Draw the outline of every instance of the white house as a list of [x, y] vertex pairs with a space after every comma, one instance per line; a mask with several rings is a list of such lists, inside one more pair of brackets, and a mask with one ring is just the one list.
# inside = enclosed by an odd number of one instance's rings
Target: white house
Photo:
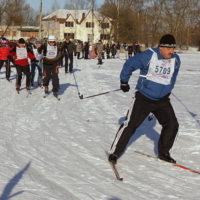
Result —
[[112, 40], [113, 31], [113, 27], [114, 21], [109, 18], [102, 15], [99, 12], [90, 10], [70, 10], [60, 9], [48, 15], [42, 19], [42, 38], [46, 38], [50, 35], [55, 35], [57, 39], [63, 41], [65, 37], [69, 36], [72, 39], [76, 39], [86, 42], [84, 41], [96, 42], [100, 39], [104, 41], [105, 42], [111, 39]]

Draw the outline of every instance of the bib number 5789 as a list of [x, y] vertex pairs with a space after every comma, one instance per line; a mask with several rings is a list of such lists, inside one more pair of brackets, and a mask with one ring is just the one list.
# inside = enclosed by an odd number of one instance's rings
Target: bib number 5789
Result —
[[155, 73], [164, 74], [170, 74], [170, 68], [167, 68], [160, 66], [157, 65], [155, 68]]

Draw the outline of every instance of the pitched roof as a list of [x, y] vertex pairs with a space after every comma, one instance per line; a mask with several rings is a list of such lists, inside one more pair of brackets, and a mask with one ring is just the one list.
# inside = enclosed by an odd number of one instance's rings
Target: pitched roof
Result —
[[[81, 21], [92, 11], [90, 10], [72, 10], [60, 9], [46, 16], [41, 20], [46, 21], [50, 19], [59, 19], [59, 21], [63, 21], [67, 19], [70, 15], [76, 20], [77, 20], [77, 23], [81, 23]], [[101, 21], [106, 17], [104, 16], [100, 13], [96, 11], [93, 11], [94, 14], [99, 21]], [[112, 21], [111, 19], [108, 20]]]

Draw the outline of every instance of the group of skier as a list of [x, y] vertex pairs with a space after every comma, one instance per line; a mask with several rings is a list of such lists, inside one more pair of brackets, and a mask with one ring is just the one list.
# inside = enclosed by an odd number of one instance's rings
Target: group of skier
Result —
[[44, 86], [45, 90], [45, 94], [49, 94], [49, 87], [48, 89], [50, 79], [52, 78], [53, 92], [56, 96], [59, 89], [59, 83], [58, 72], [60, 65], [61, 59], [65, 58], [65, 72], [68, 73], [68, 59], [70, 60], [69, 69], [70, 73], [72, 73], [73, 67], [73, 53], [75, 50], [74, 43], [71, 42], [69, 38], [66, 38], [66, 42], [62, 43], [63, 44], [56, 43], [56, 39], [54, 35], [50, 35], [47, 41], [43, 43], [41, 41], [37, 41], [33, 44], [34, 43], [28, 43], [22, 38], [19, 39], [17, 43], [11, 43], [5, 38], [0, 39], [0, 69], [5, 63], [6, 69], [6, 79], [10, 82], [10, 62], [12, 62], [16, 69], [17, 74], [16, 83], [16, 90], [19, 92], [21, 86], [22, 74], [23, 72], [26, 76], [26, 89], [30, 91], [30, 87], [34, 87], [34, 79], [37, 68], [38, 72], [38, 79], [37, 83], [40, 87]]
[[[124, 151], [131, 137], [146, 117], [152, 112], [162, 126], [161, 136], [158, 142], [158, 157], [166, 162], [177, 163], [170, 155], [170, 150], [172, 147], [177, 134], [179, 125], [169, 98], [171, 92], [174, 86], [180, 66], [180, 60], [178, 55], [173, 52], [177, 44], [173, 35], [167, 34], [160, 39], [158, 47], [148, 49], [128, 59], [124, 65], [120, 75], [121, 83], [120, 87], [123, 92], [128, 92], [130, 88], [128, 82], [133, 71], [140, 69], [140, 73], [136, 87], [135, 98], [129, 109], [125, 122], [120, 127], [113, 142], [108, 160], [113, 164], [116, 164], [118, 159]], [[21, 86], [22, 72], [26, 75], [26, 89], [29, 90], [30, 86], [34, 86], [35, 69], [37, 68], [38, 72], [38, 86], [44, 86], [45, 90], [45, 94], [49, 94], [49, 82], [52, 78], [53, 92], [56, 96], [59, 89], [59, 84], [58, 71], [61, 64], [62, 66], [62, 59], [65, 58], [65, 73], [73, 73], [73, 53], [76, 52], [74, 43], [67, 37], [65, 42], [60, 44], [56, 42], [56, 37], [52, 35], [48, 37], [47, 42], [42, 44], [42, 41], [37, 41], [32, 45], [27, 45], [24, 39], [20, 38], [17, 45], [10, 44], [6, 38], [2, 38], [0, 41], [0, 69], [5, 62], [6, 68], [6, 78], [9, 82], [10, 76], [10, 70], [9, 61], [13, 62], [17, 72], [16, 88], [19, 92]], [[103, 43], [99, 39], [97, 51], [98, 64], [102, 64]], [[120, 43], [118, 43], [115, 48], [118, 56], [119, 56]], [[31, 62], [31, 71], [29, 65], [29, 58]], [[108, 44], [106, 48], [110, 48]]]

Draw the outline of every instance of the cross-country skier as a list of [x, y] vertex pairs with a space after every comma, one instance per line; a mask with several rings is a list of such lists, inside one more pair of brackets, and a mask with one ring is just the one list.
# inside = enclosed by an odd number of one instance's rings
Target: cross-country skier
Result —
[[35, 45], [32, 45], [32, 49], [36, 59], [36, 62], [32, 62], [31, 65], [31, 86], [34, 87], [34, 83], [35, 71], [37, 67], [38, 73], [38, 80], [37, 78], [38, 86], [41, 87], [42, 85], [42, 70], [43, 66], [42, 59], [43, 55], [38, 53], [38, 48], [41, 47], [42, 43], [41, 41], [36, 41]]
[[57, 46], [56, 41], [56, 39], [54, 35], [50, 35], [48, 38], [48, 39], [47, 43], [43, 44], [42, 46], [38, 48], [38, 52], [39, 54], [43, 54], [43, 77], [44, 75], [43, 81], [43, 85], [45, 88], [45, 93], [47, 94], [49, 93], [49, 89], [48, 88], [50, 79], [52, 78], [53, 92], [56, 96], [59, 89], [59, 80], [58, 76], [59, 70], [59, 61], [62, 55], [64, 55], [64, 52], [60, 45]]
[[0, 71], [3, 66], [5, 62], [6, 72], [6, 78], [9, 82], [10, 74], [10, 70], [9, 59], [7, 58], [11, 49], [12, 49], [9, 45], [9, 44], [8, 40], [4, 37], [0, 40]]
[[174, 86], [180, 66], [180, 59], [178, 55], [173, 52], [176, 46], [175, 38], [172, 35], [168, 34], [162, 37], [157, 48], [151, 48], [133, 57], [126, 61], [120, 74], [121, 84], [121, 88], [124, 92], [128, 92], [130, 88], [128, 82], [132, 72], [138, 69], [140, 70], [140, 74], [137, 83], [135, 95], [135, 98], [129, 109], [126, 119], [119, 129], [112, 145], [109, 157], [109, 161], [114, 164], [116, 164], [118, 159], [124, 151], [131, 137], [135, 132], [136, 130], [150, 113], [153, 113], [162, 127], [161, 134], [158, 143], [158, 158], [168, 162], [175, 163], [177, 162], [170, 156], [170, 150], [172, 147], [177, 134], [179, 125], [169, 98], [171, 92]]
[[16, 68], [17, 72], [16, 89], [18, 91], [20, 90], [22, 74], [22, 71], [26, 76], [26, 89], [29, 90], [30, 86], [30, 80], [31, 76], [29, 64], [28, 59], [29, 57], [31, 60], [31, 62], [35, 62], [36, 60], [34, 55], [32, 51], [26, 46], [25, 45], [25, 40], [22, 38], [20, 38], [18, 42], [18, 45], [14, 47], [14, 48], [10, 50], [10, 52], [8, 56], [9, 60], [12, 57], [14, 57], [14, 64]]

